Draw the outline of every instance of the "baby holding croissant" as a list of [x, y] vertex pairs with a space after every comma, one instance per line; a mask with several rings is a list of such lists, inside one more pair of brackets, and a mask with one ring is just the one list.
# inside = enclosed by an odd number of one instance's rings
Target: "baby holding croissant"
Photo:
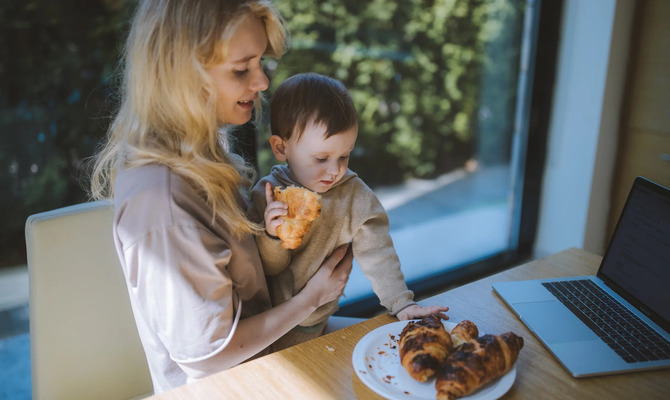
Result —
[[[273, 304], [277, 305], [293, 297], [317, 270], [323, 261], [339, 245], [351, 243], [353, 254], [383, 306], [393, 315], [404, 321], [436, 313], [446, 320], [447, 306], [420, 306], [413, 301], [413, 292], [408, 289], [389, 232], [389, 220], [384, 208], [373, 192], [348, 166], [349, 157], [354, 148], [358, 130], [357, 114], [352, 100], [343, 84], [336, 79], [313, 73], [293, 75], [283, 82], [274, 94], [270, 106], [272, 135], [269, 142], [276, 159], [287, 164], [275, 165], [270, 174], [260, 179], [252, 190], [249, 216], [255, 222], [265, 224], [266, 235], [257, 235], [257, 243], [267, 278]], [[320, 307], [298, 326], [277, 341], [273, 347], [277, 350], [320, 336], [324, 331], [328, 318], [338, 310], [338, 300]]]

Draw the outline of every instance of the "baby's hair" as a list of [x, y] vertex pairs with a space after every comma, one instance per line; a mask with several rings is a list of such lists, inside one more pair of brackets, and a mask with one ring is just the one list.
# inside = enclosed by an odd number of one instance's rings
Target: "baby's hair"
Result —
[[336, 79], [327, 76], [314, 73], [301, 73], [288, 78], [283, 82], [272, 96], [270, 107], [270, 120], [272, 134], [288, 140], [293, 133], [297, 133], [299, 139], [310, 121], [317, 125], [322, 124], [326, 126], [326, 138], [350, 129], [358, 124], [356, 109], [352, 99], [343, 83]]

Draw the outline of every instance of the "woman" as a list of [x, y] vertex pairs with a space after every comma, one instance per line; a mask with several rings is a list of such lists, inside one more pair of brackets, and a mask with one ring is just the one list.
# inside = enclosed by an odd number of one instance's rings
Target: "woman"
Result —
[[288, 34], [274, 6], [263, 0], [141, 0], [135, 13], [126, 46], [123, 90], [120, 108], [109, 130], [108, 141], [96, 157], [91, 186], [93, 198], [113, 196], [115, 209], [114, 239], [128, 285], [131, 302], [156, 392], [161, 392], [265, 353], [268, 346], [321, 306], [339, 297], [346, 283], [353, 259], [347, 248], [338, 248], [296, 297], [272, 309], [253, 234], [261, 229], [246, 218], [240, 189], [251, 185], [251, 171], [238, 156], [228, 153], [221, 129], [227, 124], [242, 124], [249, 121], [260, 93], [269, 86], [260, 61], [266, 55], [278, 57], [283, 53]]

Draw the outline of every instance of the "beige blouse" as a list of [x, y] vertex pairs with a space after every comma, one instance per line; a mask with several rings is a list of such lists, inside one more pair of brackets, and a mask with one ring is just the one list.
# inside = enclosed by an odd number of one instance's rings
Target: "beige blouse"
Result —
[[115, 206], [114, 237], [118, 254], [125, 274], [133, 310], [153, 381], [155, 393], [161, 392], [186, 383], [190, 378], [180, 366], [214, 356], [226, 346], [237, 319], [256, 314], [270, 308], [270, 300], [256, 244], [250, 235], [239, 241], [228, 230], [224, 221], [218, 219], [212, 225], [212, 212], [204, 199], [198, 195], [188, 182], [164, 165], [148, 165], [120, 171], [116, 181], [114, 202]]

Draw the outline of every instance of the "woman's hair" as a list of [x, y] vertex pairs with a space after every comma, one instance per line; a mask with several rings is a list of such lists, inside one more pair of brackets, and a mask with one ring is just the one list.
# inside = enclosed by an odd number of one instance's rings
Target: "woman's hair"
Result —
[[301, 73], [286, 79], [273, 94], [270, 106], [270, 120], [272, 134], [288, 140], [294, 132], [300, 137], [309, 122], [326, 125], [326, 137], [343, 132], [357, 125], [357, 114], [353, 101], [346, 88], [339, 80], [326, 76], [314, 73]]
[[211, 66], [225, 61], [229, 41], [242, 21], [249, 17], [259, 18], [264, 24], [268, 38], [267, 54], [278, 58], [282, 55], [288, 42], [288, 32], [278, 12], [270, 2], [265, 0], [141, 0], [134, 16], [124, 52], [123, 77], [120, 107], [109, 129], [106, 144], [95, 157], [90, 189], [92, 198], [99, 199], [113, 196], [115, 178], [119, 169], [154, 163], [164, 164], [189, 181], [207, 201], [216, 216], [222, 217], [238, 235], [257, 231], [258, 227], [249, 221], [239, 203], [239, 191], [242, 186], [249, 187], [255, 172], [242, 158], [228, 151], [226, 130], [218, 126], [216, 115], [216, 93], [206, 69]]

